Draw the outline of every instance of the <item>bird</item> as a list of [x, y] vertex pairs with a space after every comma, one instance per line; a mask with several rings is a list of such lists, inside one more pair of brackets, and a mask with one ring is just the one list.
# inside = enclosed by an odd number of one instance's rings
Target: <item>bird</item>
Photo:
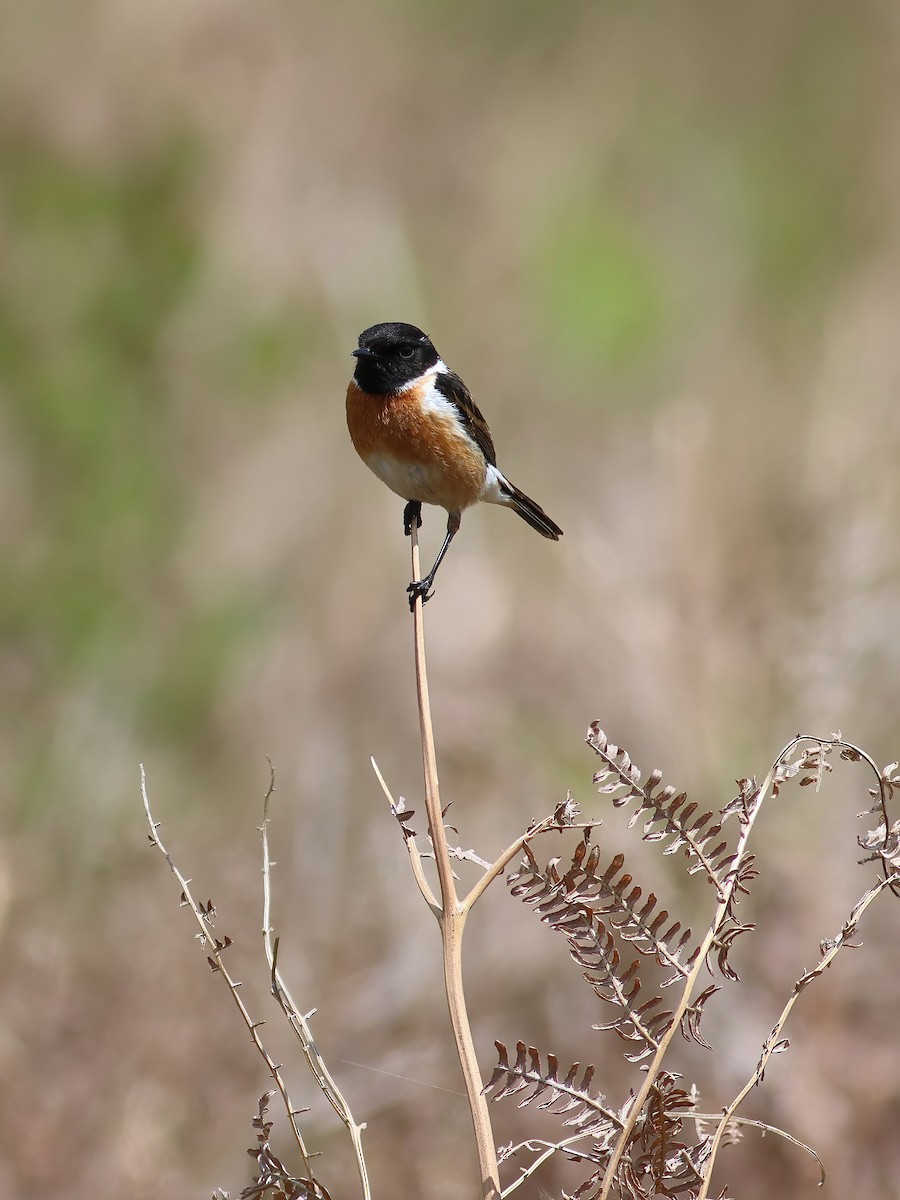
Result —
[[537, 503], [510, 482], [499, 469], [490, 428], [462, 379], [447, 367], [427, 334], [416, 326], [401, 322], [384, 322], [363, 330], [351, 355], [357, 359], [346, 397], [346, 417], [351, 440], [361, 460], [384, 484], [407, 502], [403, 514], [404, 534], [422, 526], [421, 504], [441, 506], [448, 512], [446, 536], [429, 573], [407, 586], [410, 611], [431, 598], [435, 576], [461, 523], [462, 512], [480, 501], [509, 507], [542, 536], [557, 541], [564, 532]]

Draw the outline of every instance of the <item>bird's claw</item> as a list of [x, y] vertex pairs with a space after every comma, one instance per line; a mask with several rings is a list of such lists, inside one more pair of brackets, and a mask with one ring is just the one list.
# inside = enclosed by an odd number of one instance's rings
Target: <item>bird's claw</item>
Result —
[[429, 590], [432, 581], [427, 580], [412, 581], [407, 588], [410, 610], [414, 613], [416, 602], [420, 597], [424, 605], [435, 593]]
[[409, 501], [405, 507], [403, 516], [404, 532], [406, 536], [411, 536], [413, 521], [417, 529], [422, 528], [421, 507], [421, 502], [417, 501]]

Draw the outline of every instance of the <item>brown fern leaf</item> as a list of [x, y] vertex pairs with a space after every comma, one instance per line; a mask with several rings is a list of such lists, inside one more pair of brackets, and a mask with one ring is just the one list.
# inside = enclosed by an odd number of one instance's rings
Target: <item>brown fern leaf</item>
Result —
[[[636, 1166], [630, 1159], [623, 1159], [612, 1185], [612, 1195], [618, 1200], [653, 1200], [658, 1196], [679, 1197], [683, 1200], [696, 1200], [703, 1178], [695, 1162], [697, 1147], [682, 1152], [680, 1158], [680, 1175], [670, 1174], [665, 1190], [660, 1190], [655, 1186], [649, 1173]], [[601, 1195], [606, 1179], [606, 1167], [601, 1165], [572, 1195], [572, 1200], [596, 1200]], [[716, 1200], [726, 1200], [726, 1194], [723, 1190]]]
[[745, 854], [738, 865], [727, 873], [727, 881], [731, 886], [727, 911], [729, 916], [736, 921], [735, 907], [740, 901], [741, 896], [748, 896], [750, 892], [750, 884], [758, 877], [759, 873], [755, 866], [756, 856], [752, 854]]
[[[702, 1137], [697, 1145], [688, 1147], [682, 1138], [683, 1121], [695, 1106], [693, 1098], [676, 1084], [676, 1076], [662, 1071], [630, 1138], [626, 1153], [618, 1164], [611, 1186], [611, 1194], [619, 1200], [652, 1200], [658, 1196], [695, 1200], [703, 1182], [703, 1167], [708, 1160], [711, 1137]], [[607, 1181], [605, 1165], [602, 1161], [596, 1170], [572, 1195], [579, 1200], [596, 1200]]]
[[735, 941], [740, 935], [752, 931], [756, 926], [751, 923], [741, 923], [727, 918], [720, 928], [706, 958], [706, 964], [711, 974], [714, 973], [713, 966], [714, 962], [722, 976], [731, 981], [739, 981], [740, 977], [729, 961], [729, 956]]
[[614, 938], [602, 919], [586, 905], [570, 897], [554, 859], [543, 872], [530, 848], [525, 846], [525, 859], [507, 881], [513, 895], [534, 906], [543, 921], [566, 938], [571, 957], [583, 970], [583, 976], [601, 1000], [622, 1010], [613, 1021], [594, 1026], [599, 1030], [614, 1030], [624, 1041], [635, 1044], [637, 1048], [625, 1057], [630, 1061], [640, 1061], [658, 1049], [661, 1038], [671, 1025], [673, 1014], [662, 1008], [663, 1001], [658, 995], [642, 1001], [637, 958], [624, 968]]
[[560, 1080], [558, 1058], [552, 1054], [546, 1055], [546, 1067], [542, 1067], [540, 1051], [521, 1041], [516, 1042], [516, 1059], [511, 1064], [506, 1044], [495, 1040], [499, 1061], [483, 1090], [483, 1094], [493, 1093], [492, 1100], [496, 1101], [528, 1091], [517, 1103], [521, 1109], [541, 1098], [537, 1108], [565, 1118], [562, 1125], [590, 1131], [592, 1136], [614, 1134], [622, 1128], [622, 1120], [616, 1112], [606, 1106], [606, 1097], [599, 1093], [593, 1095], [589, 1089], [596, 1068], [589, 1064], [582, 1073], [580, 1063], [573, 1063], [564, 1078]]
[[[641, 1174], [629, 1157], [621, 1159], [612, 1184], [612, 1195], [618, 1200], [651, 1200], [658, 1195], [648, 1174]], [[572, 1200], [596, 1200], [602, 1194], [606, 1179], [606, 1168], [600, 1167], [572, 1194]]]
[[706, 958], [706, 966], [712, 975], [716, 966], [723, 977], [732, 981], [738, 981], [740, 977], [731, 964], [729, 957], [736, 939], [743, 934], [750, 932], [756, 927], [753, 923], [743, 923], [737, 919], [735, 909], [742, 895], [749, 895], [750, 883], [759, 875], [755, 865], [755, 855], [747, 854], [735, 869], [727, 873], [726, 881], [730, 889], [725, 915]]
[[693, 1101], [686, 1091], [677, 1087], [675, 1078], [671, 1073], [663, 1071], [659, 1075], [648, 1099], [643, 1119], [636, 1128], [637, 1143], [641, 1148], [639, 1153], [633, 1156], [633, 1164], [638, 1175], [647, 1176], [652, 1182], [654, 1195], [673, 1196], [677, 1194], [668, 1187], [674, 1177], [683, 1175], [682, 1154], [687, 1151], [687, 1144], [679, 1138], [683, 1127], [682, 1114], [693, 1107]]
[[558, 870], [559, 858], [550, 859], [545, 869], [541, 870], [531, 848], [527, 844], [522, 848], [526, 857], [524, 862], [519, 865], [518, 869], [506, 878], [512, 896], [532, 905], [541, 915], [558, 907], [560, 895], [568, 895], [568, 888]]
[[240, 1192], [240, 1200], [330, 1200], [330, 1193], [314, 1179], [299, 1178], [292, 1175], [273, 1153], [269, 1141], [273, 1122], [266, 1119], [269, 1101], [274, 1093], [268, 1091], [259, 1098], [258, 1114], [252, 1121], [258, 1143], [247, 1151], [257, 1162], [257, 1178]]
[[720, 811], [723, 819], [730, 816], [737, 815], [743, 820], [747, 820], [755, 799], [759, 792], [759, 786], [755, 777], [742, 777], [736, 781], [738, 788], [738, 794]]
[[610, 796], [616, 808], [637, 801], [637, 806], [629, 821], [629, 829], [645, 814], [649, 814], [643, 825], [643, 841], [667, 842], [663, 854], [671, 855], [681, 850], [689, 861], [688, 874], [704, 873], [721, 894], [723, 876], [734, 856], [725, 840], [719, 840], [724, 818], [721, 813], [717, 819], [710, 810], [697, 815], [698, 805], [687, 800], [687, 794], [669, 786], [658, 791], [662, 778], [661, 772], [654, 770], [642, 787], [640, 770], [633, 764], [626, 751], [610, 742], [598, 723], [593, 722], [585, 739], [605, 765], [593, 776], [599, 792]]
[[[874, 803], [871, 808], [858, 814], [860, 818], [876, 816], [879, 823], [857, 839], [860, 848], [868, 853], [859, 863], [863, 864], [873, 861], [880, 861], [883, 871], [888, 874], [900, 871], [900, 820], [891, 821], [888, 809], [900, 784], [899, 764], [895, 761], [888, 764], [879, 771], [878, 786], [867, 789]], [[845, 744], [841, 751], [841, 757], [854, 762], [859, 762], [862, 754], [855, 748]], [[900, 889], [897, 884], [891, 884], [891, 890], [896, 895], [900, 895]]]
[[693, 1040], [706, 1049], [713, 1049], [701, 1032], [700, 1025], [706, 1004], [710, 998], [721, 990], [718, 985], [713, 984], [708, 986], [700, 995], [696, 997], [686, 1009], [681, 1018], [681, 1032], [685, 1040]]
[[699, 945], [688, 952], [693, 932], [676, 920], [670, 923], [668, 909], [657, 910], [657, 897], [651, 892], [644, 896], [643, 889], [633, 883], [632, 875], [624, 871], [625, 857], [621, 853], [614, 856], [602, 874], [598, 874], [600, 851], [596, 845], [588, 855], [587, 848], [591, 831], [587, 829], [573, 856], [572, 865], [563, 878], [571, 899], [584, 903], [594, 912], [608, 916], [610, 927], [643, 954], [655, 957], [657, 964], [673, 972], [660, 986], [664, 988], [677, 980], [686, 978], [699, 952]]
[[832, 772], [833, 766], [828, 760], [835, 747], [834, 743], [816, 743], [812, 745], [806, 744], [799, 745], [791, 758], [784, 759], [776, 764], [772, 787], [772, 798], [777, 797], [784, 783], [800, 774], [799, 786], [804, 787], [814, 785], [818, 791], [825, 774]]
[[605, 1168], [602, 1167], [597, 1170], [583, 1183], [576, 1190], [572, 1195], [572, 1200], [592, 1200], [600, 1194], [605, 1178]]

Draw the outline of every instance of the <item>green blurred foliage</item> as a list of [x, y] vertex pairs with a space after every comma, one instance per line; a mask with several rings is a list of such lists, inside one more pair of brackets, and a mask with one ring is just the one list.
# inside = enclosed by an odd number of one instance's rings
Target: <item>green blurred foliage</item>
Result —
[[158, 369], [158, 343], [173, 310], [190, 285], [197, 260], [198, 238], [191, 209], [189, 179], [197, 154], [181, 136], [155, 154], [112, 170], [77, 162], [45, 146], [16, 142], [4, 144], [4, 202], [16, 232], [8, 266], [0, 282], [0, 382], [14, 419], [12, 427], [30, 462], [35, 525], [33, 536], [21, 542], [3, 578], [0, 609], [7, 636], [40, 638], [52, 673], [113, 657], [137, 633], [140, 608], [134, 591], [145, 571], [169, 547], [183, 501], [173, 472], [165, 385]]
[[791, 54], [790, 69], [774, 81], [772, 89], [749, 120], [739, 146], [735, 186], [728, 199], [742, 225], [758, 301], [777, 320], [811, 314], [818, 321], [833, 289], [844, 284], [844, 273], [872, 242], [873, 230], [866, 211], [869, 201], [858, 182], [866, 173], [868, 152], [866, 63], [847, 12], [838, 24], [818, 29]]
[[251, 321], [242, 331], [226, 360], [224, 372], [234, 377], [239, 392], [248, 402], [255, 403], [273, 396], [280, 385], [296, 380], [302, 369], [304, 362], [312, 356], [314, 331], [316, 327], [315, 316], [295, 307], [286, 313], [266, 320]]
[[541, 324], [547, 330], [552, 347], [560, 359], [579, 358], [612, 376], [647, 362], [671, 331], [673, 318], [662, 275], [659, 255], [638, 226], [621, 213], [613, 211], [599, 197], [592, 203], [563, 203], [548, 215], [545, 229], [538, 239], [533, 274]]

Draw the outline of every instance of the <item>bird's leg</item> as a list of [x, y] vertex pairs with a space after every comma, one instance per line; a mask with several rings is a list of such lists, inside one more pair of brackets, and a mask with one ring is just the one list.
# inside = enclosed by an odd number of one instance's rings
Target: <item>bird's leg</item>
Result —
[[403, 516], [404, 528], [404, 532], [406, 536], [411, 536], [412, 526], [414, 520], [417, 529], [422, 527], [421, 508], [421, 502], [414, 500], [409, 500], [405, 507]]
[[423, 604], [431, 597], [431, 588], [438, 569], [447, 551], [452, 540], [461, 525], [461, 515], [458, 511], [448, 513], [447, 532], [445, 538], [432, 567], [428, 574], [420, 580], [411, 582], [407, 589], [409, 597], [410, 611], [414, 611], [416, 600], [421, 596]]

